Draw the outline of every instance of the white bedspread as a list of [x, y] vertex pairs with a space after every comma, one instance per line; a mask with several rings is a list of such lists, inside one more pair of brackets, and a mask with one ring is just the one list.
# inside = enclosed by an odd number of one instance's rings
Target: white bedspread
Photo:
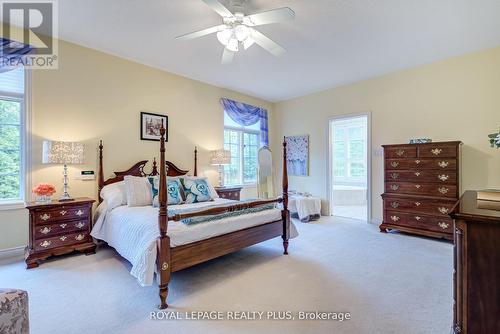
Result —
[[[131, 274], [135, 277], [142, 286], [152, 285], [154, 277], [156, 256], [156, 240], [159, 235], [158, 224], [158, 208], [150, 206], [144, 207], [135, 207], [121, 206], [108, 212], [104, 202], [97, 208], [96, 222], [92, 230], [91, 235], [96, 238], [104, 241], [117, 250], [119, 254], [132, 264]], [[186, 225], [180, 222], [168, 221], [168, 231], [171, 247], [174, 247], [202, 240], [269, 222], [281, 219], [281, 212], [278, 208], [259, 212], [248, 214], [192, 225]], [[214, 202], [198, 203], [168, 206], [170, 209], [193, 208], [203, 209], [204, 207], [213, 206]], [[226, 204], [233, 201], [217, 198], [214, 203], [221, 204]], [[291, 238], [298, 235], [296, 229], [291, 223]]]

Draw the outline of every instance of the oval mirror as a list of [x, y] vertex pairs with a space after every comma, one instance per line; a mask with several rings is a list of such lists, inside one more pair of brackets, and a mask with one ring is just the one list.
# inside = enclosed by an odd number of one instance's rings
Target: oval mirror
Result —
[[262, 147], [258, 152], [258, 197], [262, 199], [274, 198], [274, 174], [272, 158], [272, 154], [271, 150], [267, 147]]

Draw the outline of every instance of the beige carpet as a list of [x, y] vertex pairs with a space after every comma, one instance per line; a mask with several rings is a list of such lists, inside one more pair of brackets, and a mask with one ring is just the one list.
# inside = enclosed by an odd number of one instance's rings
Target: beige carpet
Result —
[[297, 223], [300, 236], [290, 242], [290, 256], [283, 256], [280, 239], [276, 239], [175, 274], [170, 285], [169, 311], [247, 311], [322, 311], [351, 312], [352, 320], [340, 322], [324, 321], [240, 321], [148, 320], [158, 301], [156, 287], [139, 287], [128, 271], [128, 264], [119, 258], [113, 250], [106, 248], [91, 256], [75, 255], [45, 263], [37, 269], [26, 271], [21, 260], [0, 262], [0, 287], [20, 288], [29, 291], [31, 333], [204, 333], [371, 333], [398, 334], [449, 333], [452, 320], [452, 245], [445, 242], [399, 234], [380, 234], [376, 225], [336, 218], [324, 218], [311, 224]]

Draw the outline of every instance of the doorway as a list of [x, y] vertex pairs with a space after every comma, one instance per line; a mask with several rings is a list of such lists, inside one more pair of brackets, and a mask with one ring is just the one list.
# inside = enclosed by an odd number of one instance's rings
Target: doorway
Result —
[[370, 221], [371, 194], [370, 189], [370, 172], [371, 168], [370, 163], [370, 114], [359, 114], [332, 118], [329, 122], [329, 173], [330, 215], [351, 218], [362, 221]]

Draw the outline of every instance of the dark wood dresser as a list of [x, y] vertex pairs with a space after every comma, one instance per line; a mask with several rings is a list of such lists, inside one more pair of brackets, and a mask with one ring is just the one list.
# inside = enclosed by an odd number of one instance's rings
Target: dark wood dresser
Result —
[[242, 187], [215, 187], [215, 189], [219, 197], [232, 200], [235, 200], [239, 201], [240, 199], [240, 192], [241, 194]]
[[26, 207], [29, 211], [30, 222], [29, 229], [29, 243], [26, 253], [25, 260], [28, 269], [38, 267], [40, 260], [44, 260], [54, 255], [60, 255], [76, 251], [81, 251], [87, 253], [94, 253], [96, 247], [90, 235], [91, 229], [93, 199], [87, 198], [79, 198], [72, 201], [52, 201], [51, 203], [41, 204], [33, 202], [27, 203]]
[[460, 190], [460, 140], [451, 142], [440, 142], [421, 144], [384, 145], [384, 175], [385, 191], [382, 195], [384, 216], [379, 229], [383, 232], [393, 229], [433, 237], [443, 238], [453, 240], [453, 224], [451, 219], [448, 215], [458, 199]]
[[477, 193], [473, 191], [466, 191], [451, 213], [451, 217], [455, 218], [454, 275], [454, 333], [469, 334], [495, 334], [500, 333], [500, 203], [489, 202], [488, 209], [481, 209], [482, 202], [477, 200]]

